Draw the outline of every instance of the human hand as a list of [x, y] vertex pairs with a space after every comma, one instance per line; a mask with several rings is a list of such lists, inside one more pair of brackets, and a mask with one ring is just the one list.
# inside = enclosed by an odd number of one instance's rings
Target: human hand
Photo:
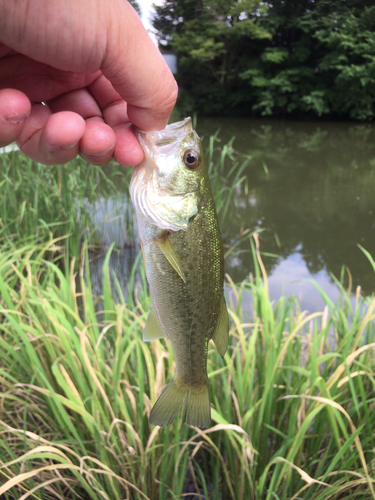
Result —
[[132, 123], [143, 130], [157, 130], [165, 127], [177, 97], [177, 85], [162, 56], [149, 37], [135, 11], [126, 0], [26, 0], [0, 0], [0, 147], [15, 141], [23, 153], [40, 163], [55, 164], [68, 162], [79, 154], [91, 163], [103, 165], [112, 158], [124, 165], [135, 165], [143, 159], [144, 154], [132, 130]]

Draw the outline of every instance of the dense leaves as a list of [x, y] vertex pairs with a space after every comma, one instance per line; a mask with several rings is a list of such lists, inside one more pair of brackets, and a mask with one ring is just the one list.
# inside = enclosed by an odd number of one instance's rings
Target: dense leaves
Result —
[[168, 0], [162, 6], [156, 7], [156, 17], [154, 23], [161, 46], [175, 52], [178, 57], [178, 81], [182, 90], [181, 105], [186, 111], [197, 111], [209, 114], [307, 115], [345, 117], [358, 120], [371, 120], [375, 114], [375, 1], [345, 0], [276, 0], [269, 2], [253, 0]]

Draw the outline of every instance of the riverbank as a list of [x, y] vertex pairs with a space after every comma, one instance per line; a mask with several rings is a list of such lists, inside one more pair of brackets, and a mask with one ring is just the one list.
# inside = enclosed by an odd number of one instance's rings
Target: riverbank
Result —
[[[201, 117], [197, 121], [197, 130], [202, 135], [207, 164], [210, 169], [226, 256], [226, 270], [235, 282], [242, 282], [254, 269], [249, 240], [252, 231], [260, 232], [262, 255], [268, 277], [270, 299], [277, 300], [281, 296], [296, 295], [303, 309], [313, 312], [324, 308], [324, 302], [313, 283], [317, 283], [336, 302], [341, 294], [334, 280], [341, 279], [342, 266], [350, 270], [351, 278], [345, 273], [345, 286], [360, 287], [365, 295], [370, 295], [375, 292], [371, 267], [359, 248], [358, 243], [375, 256], [375, 234], [373, 230], [373, 192], [375, 188], [375, 130], [374, 126], [343, 123], [303, 123], [272, 120], [209, 119]], [[0, 155], [0, 167], [7, 192], [0, 199], [0, 214], [8, 233], [24, 238], [28, 234], [47, 234], [52, 223], [61, 222], [50, 231], [56, 236], [77, 233], [65, 241], [78, 258], [82, 234], [89, 236], [91, 247], [95, 246], [95, 261], [91, 261], [92, 280], [100, 288], [105, 251], [115, 241], [117, 246], [111, 257], [110, 266], [117, 274], [125, 295], [130, 270], [139, 250], [132, 205], [129, 199], [128, 187], [131, 170], [112, 163], [103, 168], [90, 166], [78, 159], [67, 166], [39, 167], [19, 153]], [[17, 225], [17, 217], [23, 223]]]
[[[344, 288], [339, 302], [333, 303], [325, 295], [326, 309], [309, 315], [299, 309], [298, 301], [282, 297], [275, 305], [270, 302], [260, 253], [253, 247], [258, 271], [252, 280], [237, 286], [230, 282], [233, 300], [229, 305], [231, 322], [229, 349], [223, 361], [210, 344], [208, 368], [212, 406], [212, 427], [204, 431], [182, 426], [180, 417], [169, 428], [152, 427], [148, 420], [151, 408], [162, 388], [175, 372], [171, 344], [160, 341], [143, 343], [142, 333], [150, 303], [143, 267], [135, 282], [135, 268], [130, 286], [133, 293], [125, 300], [108, 268], [109, 253], [103, 268], [104, 291], [100, 298], [92, 294], [87, 251], [82, 253], [78, 275], [73, 272], [73, 264], [64, 270], [44, 257], [56, 254], [56, 242], [43, 245], [3, 246], [0, 255], [1, 322], [0, 327], [0, 494], [4, 500], [24, 499], [31, 493], [38, 499], [93, 499], [154, 498], [257, 499], [281, 499], [374, 498], [374, 407], [375, 334], [373, 326], [375, 299], [363, 300], [358, 293], [354, 309]], [[252, 317], [246, 320], [242, 313], [247, 290], [252, 294]], [[116, 288], [121, 300], [113, 299]]]
[[[244, 281], [235, 284], [227, 274], [226, 285], [230, 315], [230, 342], [224, 361], [210, 343], [208, 369], [212, 407], [212, 426], [204, 432], [181, 424], [180, 416], [171, 426], [161, 429], [148, 424], [151, 407], [175, 369], [171, 345], [162, 341], [143, 343], [142, 334], [151, 301], [144, 272], [133, 238], [132, 214], [128, 213], [125, 226], [128, 239], [105, 251], [104, 246], [113, 238], [100, 229], [91, 208], [113, 194], [120, 183], [127, 184], [130, 171], [113, 165], [107, 172], [79, 160], [67, 166], [43, 167], [13, 153], [1, 160], [2, 181], [0, 207], [0, 496], [6, 500], [33, 498], [41, 500], [164, 499], [190, 499], [313, 500], [375, 498], [374, 426], [375, 297], [362, 297], [360, 289], [349, 286], [335, 282], [340, 295], [334, 300], [319, 288], [324, 307], [312, 313], [302, 310], [297, 297], [270, 298], [269, 282], [261, 250], [261, 234], [246, 232], [254, 270]], [[244, 164], [237, 162], [230, 185], [221, 167], [232, 153], [229, 146], [220, 153], [221, 162], [214, 160], [214, 140], [205, 154], [213, 177], [213, 186], [220, 217], [232, 216], [228, 203], [242, 185]], [[127, 294], [110, 265], [113, 254], [127, 249], [138, 255], [126, 274]], [[93, 280], [92, 261], [104, 253], [99, 286]], [[117, 222], [122, 198], [109, 211], [113, 222]], [[367, 253], [367, 265], [375, 271], [375, 263]], [[226, 247], [229, 256], [237, 247]]]

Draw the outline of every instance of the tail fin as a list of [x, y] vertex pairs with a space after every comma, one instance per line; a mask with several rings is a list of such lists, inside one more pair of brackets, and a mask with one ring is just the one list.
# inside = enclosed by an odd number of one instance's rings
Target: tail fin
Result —
[[176, 417], [182, 406], [183, 410], [183, 423], [201, 428], [206, 428], [210, 426], [211, 418], [208, 381], [204, 386], [197, 388], [191, 388], [184, 386], [180, 386], [177, 382], [174, 376], [160, 396], [152, 409], [150, 416], [150, 423], [154, 425], [163, 426], [169, 425]]

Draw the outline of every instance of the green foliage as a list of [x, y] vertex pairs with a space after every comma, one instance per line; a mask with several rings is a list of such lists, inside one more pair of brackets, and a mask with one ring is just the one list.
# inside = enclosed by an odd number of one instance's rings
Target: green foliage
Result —
[[324, 52], [317, 65], [318, 72], [326, 82], [326, 101], [330, 109], [337, 115], [348, 115], [354, 119], [363, 120], [372, 119], [375, 112], [374, 106], [375, 100], [375, 6], [369, 2], [365, 5], [361, 2], [354, 2], [343, 5], [329, 13], [329, 2], [323, 0], [316, 9], [305, 15], [301, 22], [305, 30], [310, 32]]
[[[208, 369], [212, 405], [212, 426], [204, 431], [182, 426], [180, 417], [170, 427], [162, 429], [149, 425], [150, 409], [175, 368], [171, 345], [162, 341], [143, 343], [142, 334], [150, 302], [144, 268], [135, 264], [128, 280], [129, 294], [125, 299], [116, 275], [109, 270], [111, 248], [105, 258], [101, 291], [96, 296], [90, 274], [89, 254], [84, 248], [77, 263], [56, 261], [57, 242], [50, 239], [54, 226], [63, 227], [70, 198], [63, 199], [65, 182], [83, 199], [105, 191], [106, 180], [88, 179], [83, 175], [89, 167], [79, 160], [61, 168], [66, 180], [53, 177], [60, 170], [23, 161], [18, 154], [11, 161], [13, 173], [3, 168], [12, 189], [2, 190], [1, 212], [18, 232], [3, 239], [0, 251], [0, 494], [1, 499], [73, 500], [174, 499], [196, 496], [207, 499], [308, 500], [375, 498], [374, 430], [375, 298], [354, 297], [337, 282], [342, 295], [335, 304], [320, 290], [326, 309], [308, 316], [301, 310], [297, 299], [283, 297], [275, 304], [268, 297], [268, 281], [257, 238], [252, 246], [255, 274], [237, 286], [228, 278], [227, 286], [231, 323], [229, 348], [223, 360], [210, 344]], [[248, 160], [235, 164], [224, 183], [224, 163], [235, 158], [231, 141], [217, 151], [215, 135], [209, 138], [206, 159], [209, 170], [219, 172], [212, 181], [220, 216], [227, 217], [229, 200], [243, 181], [243, 171]], [[46, 234], [37, 231], [40, 220], [52, 230]], [[26, 201], [23, 213], [16, 203], [23, 195]], [[74, 233], [82, 225], [72, 218]], [[22, 229], [28, 232], [28, 242], [22, 236]], [[363, 248], [373, 268], [375, 263]], [[5, 210], [12, 205], [13, 215]], [[316, 148], [316, 138], [309, 147]], [[34, 242], [44, 236], [44, 243]], [[119, 172], [112, 166], [119, 181]]]
[[[326, 305], [325, 311], [306, 316], [300, 309], [296, 300], [282, 298], [274, 305], [268, 299], [267, 278], [258, 248], [253, 248], [257, 274], [237, 287], [230, 282], [230, 345], [224, 359], [210, 346], [208, 370], [212, 404], [212, 426], [205, 431], [182, 426], [180, 417], [168, 428], [154, 428], [148, 421], [151, 408], [166, 381], [170, 379], [174, 370], [173, 353], [169, 343], [158, 341], [143, 343], [141, 336], [150, 303], [143, 267], [137, 279], [135, 268], [130, 281], [131, 295], [116, 302], [112, 292], [119, 286], [115, 275], [110, 275], [108, 253], [103, 270], [103, 291], [100, 298], [93, 295], [87, 256], [81, 261], [77, 280], [69, 269], [62, 270], [41, 257], [54, 250], [51, 245], [37, 246], [2, 246], [0, 256], [0, 496], [5, 500], [33, 498], [41, 500], [60, 498], [67, 500], [177, 499], [192, 493], [206, 499], [256, 500], [293, 499], [315, 500], [363, 498], [374, 499], [374, 393], [375, 345], [374, 316], [375, 300], [364, 302], [358, 294], [353, 306], [349, 293], [342, 288], [340, 301], [335, 304], [322, 292]], [[250, 318], [243, 313], [251, 309]]]
[[346, 117], [358, 120], [371, 120], [375, 115], [375, 1], [369, 0], [364, 4], [359, 0], [315, 0], [278, 0], [267, 2], [230, 0], [225, 2], [218, 0], [169, 0], [161, 7], [157, 7], [157, 17], [154, 22], [161, 45], [173, 50], [178, 56], [178, 80], [182, 90], [180, 105], [184, 110], [193, 110], [208, 114], [218, 114], [305, 115]]
[[0, 183], [0, 239], [14, 238], [25, 241], [48, 241], [54, 238], [63, 238], [69, 253], [75, 257], [79, 256], [82, 238], [84, 234], [91, 236], [95, 229], [93, 222], [93, 204], [103, 196], [110, 194], [114, 195], [117, 191], [114, 182], [118, 185], [129, 181], [129, 177], [121, 167], [115, 163], [104, 168], [91, 165], [79, 158], [68, 164], [55, 166], [47, 166], [34, 162], [17, 151], [6, 154], [0, 154], [0, 168], [2, 181]]
[[[228, 2], [220, 0], [189, 0], [181, 2], [176, 0], [170, 0], [160, 7], [156, 7], [157, 16], [154, 22], [161, 43], [165, 44], [179, 55], [179, 78], [181, 84], [188, 94], [192, 95], [198, 109], [208, 113], [214, 109], [222, 112], [224, 102], [230, 101], [231, 96], [235, 97], [235, 89], [239, 79], [238, 75], [240, 70], [249, 64], [250, 58], [247, 50], [248, 42], [254, 39], [270, 39], [271, 35], [256, 19], [266, 8], [265, 4], [259, 0], [232, 1]], [[208, 91], [212, 97], [207, 96]]]

